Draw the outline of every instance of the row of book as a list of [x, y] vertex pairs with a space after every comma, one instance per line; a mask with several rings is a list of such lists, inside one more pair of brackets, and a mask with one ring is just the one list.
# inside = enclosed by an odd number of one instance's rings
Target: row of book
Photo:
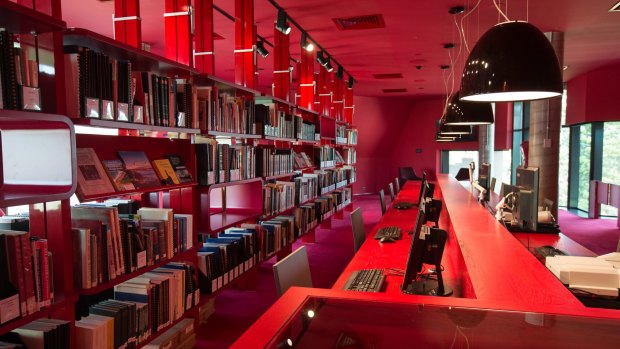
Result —
[[170, 263], [119, 284], [114, 287], [114, 298], [91, 305], [88, 309], [88, 315], [76, 322], [76, 343], [78, 348], [134, 348], [145, 341], [150, 337], [184, 316], [185, 312], [198, 304], [200, 300], [200, 294], [195, 277], [195, 269], [191, 264], [181, 263]]
[[272, 104], [256, 104], [255, 108], [256, 118], [259, 125], [262, 125], [264, 137], [265, 136], [294, 139], [296, 135], [295, 125], [296, 126], [295, 118], [299, 118], [277, 109], [276, 105]]
[[168, 349], [172, 348], [177, 349], [193, 349], [196, 345], [196, 334], [194, 328], [194, 320], [190, 318], [182, 319], [182, 320], [160, 335], [142, 348], [147, 349]]
[[316, 124], [304, 120], [300, 116], [295, 119], [296, 125], [296, 135], [297, 139], [311, 141], [316, 141], [320, 140], [320, 134], [316, 132]]
[[336, 152], [335, 148], [327, 146], [320, 147], [314, 147], [314, 163], [319, 164], [320, 168], [332, 167], [336, 165]]
[[243, 224], [238, 228], [230, 228], [220, 233], [215, 237], [205, 234], [200, 237], [202, 244], [197, 253], [198, 261], [199, 278], [198, 279], [201, 292], [209, 294], [216, 291], [236, 278], [254, 266], [260, 260], [259, 253], [262, 249], [263, 244], [262, 237], [264, 236], [262, 227], [257, 224]]
[[253, 97], [239, 96], [233, 96], [226, 92], [221, 92], [216, 86], [201, 86], [197, 92], [197, 98], [200, 129], [204, 130], [231, 133], [246, 134], [257, 134], [257, 127], [255, 119], [255, 105]]
[[294, 166], [295, 170], [299, 170], [313, 167], [314, 165], [313, 161], [312, 160], [306, 153], [302, 151], [303, 152], [295, 152], [294, 155]]
[[357, 145], [358, 131], [357, 129], [349, 129], [346, 131], [347, 143], [347, 144], [352, 145]]
[[346, 151], [346, 156], [345, 163], [351, 165], [356, 163], [357, 162], [356, 155], [356, 149], [352, 148], [351, 148]]
[[24, 41], [27, 36], [19, 36], [12, 33], [0, 28], [0, 109], [29, 110], [41, 110], [41, 105], [39, 85], [39, 69], [37, 59], [36, 46], [28, 44]]
[[263, 177], [267, 177], [287, 174], [294, 171], [294, 151], [291, 149], [281, 149], [269, 147], [258, 147], [256, 150], [256, 175]]
[[335, 140], [337, 144], [346, 144], [348, 143], [347, 136], [347, 130], [346, 125], [342, 125], [338, 124], [336, 126], [336, 138]]
[[[71, 347], [71, 338], [70, 329], [71, 325], [70, 321], [55, 319], [41, 318], [15, 329], [9, 333], [1, 337], [0, 342], [0, 348], [7, 349], [65, 349]], [[78, 348], [96, 348], [94, 347], [82, 347], [78, 346]]]
[[54, 303], [53, 262], [52, 254], [49, 250], [48, 240], [34, 236], [27, 231], [0, 230], [0, 280], [2, 280], [0, 287], [0, 324], [4, 323], [19, 317], [35, 313], [42, 308]]
[[287, 210], [293, 207], [295, 203], [295, 182], [281, 181], [276, 181], [273, 183], [267, 183], [264, 185], [262, 190], [263, 194], [263, 216], [270, 216]]
[[151, 266], [166, 260], [193, 247], [193, 222], [192, 215], [184, 214], [174, 214], [171, 209], [141, 208], [134, 213], [119, 213], [119, 208], [113, 205], [117, 204], [113, 201], [99, 205], [79, 205], [71, 208], [73, 239], [73, 259], [75, 273], [75, 287], [79, 289], [88, 289], [133, 272], [147, 266]]
[[77, 156], [78, 180], [77, 194], [82, 198], [94, 195], [107, 194], [112, 194], [118, 191], [126, 191], [192, 182], [193, 178], [178, 155], [170, 154], [163, 159], [156, 159], [151, 162], [143, 151], [117, 151], [119, 159], [108, 159], [100, 161], [98, 156], [93, 148], [79, 148], [75, 151]]
[[319, 190], [318, 191], [319, 185], [318, 176], [314, 174], [302, 174], [302, 175], [293, 179], [295, 186], [295, 194], [294, 201], [295, 205], [299, 205], [307, 202], [317, 197]]
[[64, 47], [67, 116], [74, 118], [95, 118], [161, 126], [185, 128], [198, 126], [197, 117], [196, 90], [191, 81], [161, 76], [148, 72], [133, 71], [131, 61], [116, 60], [101, 52], [85, 47], [71, 45]]
[[248, 145], [237, 145], [219, 144], [212, 140], [207, 140], [206, 143], [202, 143], [196, 144], [197, 169], [198, 183], [201, 185], [205, 185], [250, 179], [256, 177], [256, 148]]

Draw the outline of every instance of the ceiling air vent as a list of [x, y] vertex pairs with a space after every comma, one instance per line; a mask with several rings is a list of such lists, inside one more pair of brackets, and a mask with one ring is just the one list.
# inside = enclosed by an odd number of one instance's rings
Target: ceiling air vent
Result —
[[395, 88], [393, 89], [382, 89], [383, 93], [402, 93], [407, 92], [407, 89], [405, 88]]
[[385, 23], [382, 14], [375, 14], [373, 15], [357, 16], [353, 17], [337, 18], [332, 18], [338, 29], [342, 31], [347, 30], [353, 30], [372, 29], [385, 28]]
[[386, 73], [382, 74], [373, 74], [373, 77], [376, 79], [402, 79], [403, 77], [404, 76], [400, 73]]

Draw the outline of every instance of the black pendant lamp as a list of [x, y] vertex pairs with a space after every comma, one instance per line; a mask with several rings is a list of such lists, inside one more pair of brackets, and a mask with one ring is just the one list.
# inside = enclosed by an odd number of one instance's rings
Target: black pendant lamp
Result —
[[493, 111], [490, 103], [477, 103], [467, 102], [459, 99], [460, 92], [456, 92], [450, 99], [443, 118], [445, 125], [468, 125], [466, 126], [475, 125], [483, 125], [492, 124], [494, 121]]
[[544, 99], [562, 95], [562, 81], [561, 68], [554, 50], [546, 36], [536, 27], [526, 22], [515, 22], [498, 23], [483, 35], [472, 50], [465, 64], [460, 89], [462, 101], [481, 102], [500, 102]]
[[441, 121], [439, 129], [439, 134], [442, 135], [451, 136], [468, 135], [472, 133], [472, 127], [469, 125], [447, 125]]
[[452, 136], [444, 136], [438, 133], [437, 132], [435, 139], [436, 142], [451, 142], [455, 141], [456, 137]]

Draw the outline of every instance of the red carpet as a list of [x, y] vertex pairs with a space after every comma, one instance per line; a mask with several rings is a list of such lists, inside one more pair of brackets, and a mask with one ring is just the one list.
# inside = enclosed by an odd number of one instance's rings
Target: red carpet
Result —
[[[225, 348], [229, 346], [276, 301], [275, 281], [273, 275], [272, 266], [275, 262], [275, 257], [258, 265], [258, 273], [255, 290], [243, 290], [233, 287], [226, 289], [216, 297], [215, 312], [197, 332], [198, 336], [197, 348]], [[323, 288], [330, 288], [342, 272], [353, 256], [353, 241], [350, 217], [350, 212], [345, 211], [341, 218], [331, 218], [331, 228], [316, 228], [314, 243], [308, 243], [296, 242], [293, 246], [293, 251], [303, 244], [307, 249], [314, 287]], [[374, 195], [354, 197], [353, 208], [362, 207], [366, 234], [370, 233], [374, 226], [381, 219], [381, 213], [378, 196]]]
[[578, 216], [565, 210], [560, 209], [558, 220], [562, 232], [570, 238], [595, 253], [600, 255], [616, 251], [620, 234], [620, 229], [618, 228], [616, 219], [591, 219]]

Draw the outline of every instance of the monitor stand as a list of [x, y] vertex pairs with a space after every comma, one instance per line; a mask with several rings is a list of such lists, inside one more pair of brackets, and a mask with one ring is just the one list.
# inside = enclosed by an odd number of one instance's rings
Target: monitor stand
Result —
[[[414, 281], [403, 290], [403, 293], [415, 295], [425, 295], [446, 297], [452, 295], [453, 291], [451, 287], [444, 284], [443, 280], [441, 263], [443, 252], [447, 238], [447, 231], [436, 228], [430, 228], [429, 232], [424, 240], [425, 244], [423, 260], [425, 263], [434, 265], [434, 271], [431, 271], [431, 274], [422, 276], [422, 278]], [[437, 279], [430, 278], [431, 275], [436, 275]]]

